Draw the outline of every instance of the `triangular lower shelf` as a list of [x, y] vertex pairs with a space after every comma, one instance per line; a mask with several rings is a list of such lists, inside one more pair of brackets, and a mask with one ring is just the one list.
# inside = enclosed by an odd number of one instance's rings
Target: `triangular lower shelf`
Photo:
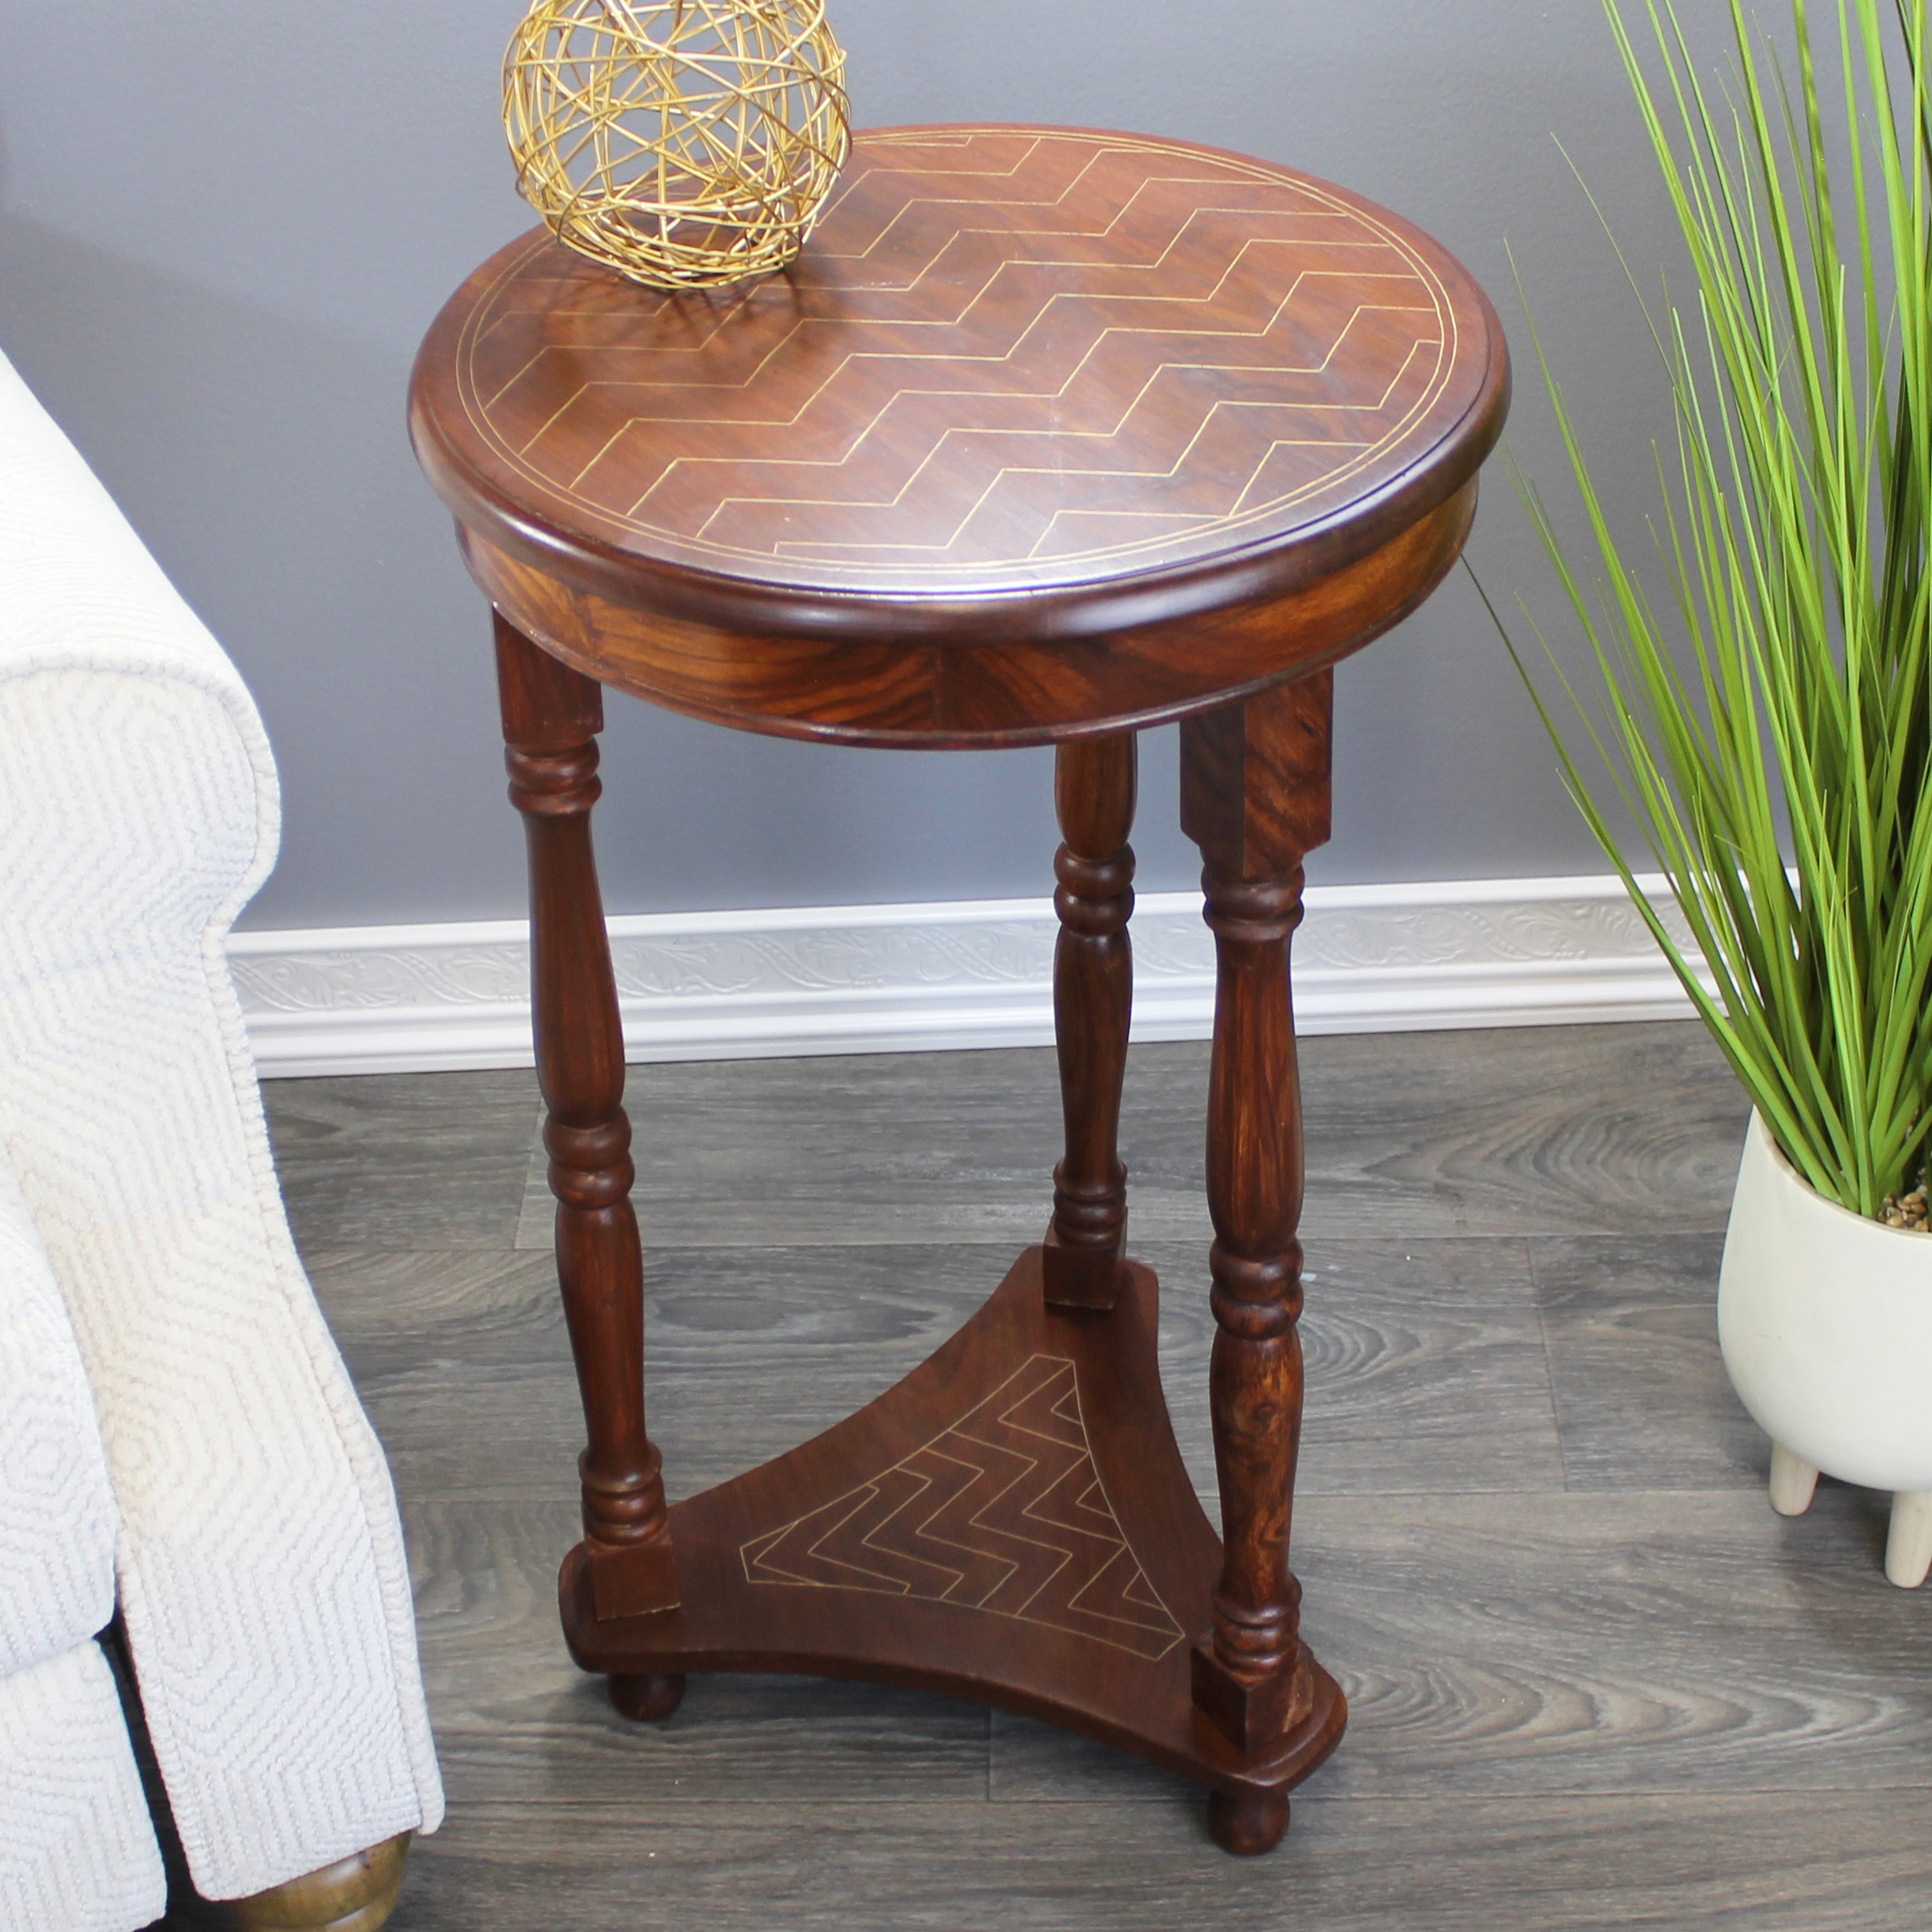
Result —
[[670, 1516], [681, 1601], [676, 1610], [600, 1622], [593, 1618], [581, 1551], [566, 1558], [560, 1581], [564, 1627], [573, 1656], [585, 1669], [616, 1675], [709, 1670], [801, 1672], [897, 1683], [979, 1700], [1078, 1730], [1230, 1793], [1287, 1789], [1321, 1763], [1340, 1738], [1346, 1712], [1338, 1688], [1318, 1666], [1312, 1714], [1276, 1746], [1249, 1760], [1192, 1706], [1188, 1640], [1205, 1631], [1220, 1548], [1174, 1444], [1156, 1365], [1157, 1283], [1137, 1264], [1113, 1310], [1101, 1313], [1050, 1309], [1043, 1300], [1039, 1249], [1024, 1252], [987, 1304], [924, 1364], [855, 1415], [772, 1462], [673, 1508]]

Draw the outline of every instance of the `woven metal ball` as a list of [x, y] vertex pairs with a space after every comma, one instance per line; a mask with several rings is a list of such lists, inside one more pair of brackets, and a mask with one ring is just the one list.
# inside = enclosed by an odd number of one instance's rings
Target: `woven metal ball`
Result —
[[504, 61], [505, 119], [520, 190], [563, 242], [646, 286], [668, 289], [729, 283], [782, 268], [800, 249], [850, 149], [844, 54], [826, 22], [823, 0], [537, 0], [513, 35]]

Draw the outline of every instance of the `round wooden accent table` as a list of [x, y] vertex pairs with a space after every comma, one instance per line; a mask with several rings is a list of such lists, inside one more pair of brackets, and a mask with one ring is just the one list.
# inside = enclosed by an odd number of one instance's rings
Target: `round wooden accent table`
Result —
[[[1167, 140], [1046, 128], [942, 127], [864, 134], [812, 243], [784, 276], [722, 292], [646, 292], [533, 233], [485, 262], [438, 316], [417, 362], [413, 440], [494, 610], [510, 786], [530, 842], [536, 1053], [548, 1106], [560, 1275], [589, 1430], [581, 1470], [585, 1533], [560, 1580], [569, 1648], [634, 1717], [668, 1716], [691, 1669], [796, 1670], [910, 1684], [979, 1699], [1085, 1731], [1204, 1783], [1213, 1834], [1231, 1851], [1268, 1850], [1286, 1826], [1288, 1790], [1334, 1748], [1346, 1714], [1340, 1690], [1301, 1644], [1288, 1541], [1303, 1378], [1298, 1338], [1302, 1152], [1288, 963], [1306, 854], [1328, 836], [1330, 665], [1418, 606], [1458, 556], [1508, 398], [1508, 356], [1494, 313], [1466, 272], [1426, 236], [1358, 196], [1274, 165]], [[620, 1024], [590, 834], [604, 685], [731, 728], [860, 744], [940, 748], [1054, 742], [1060, 826], [1055, 998], [1066, 1138], [1046, 1228], [969, 1324], [897, 1388], [792, 1453], [668, 1510], [644, 1418], [641, 1282]], [[1156, 1280], [1125, 1254], [1126, 1179], [1115, 1147], [1130, 1017], [1136, 730], [1181, 720], [1184, 827], [1198, 844], [1220, 968], [1207, 1137], [1215, 1340], [1210, 1384], [1223, 1534], [1216, 1536], [1174, 1449], [1156, 1367]]]

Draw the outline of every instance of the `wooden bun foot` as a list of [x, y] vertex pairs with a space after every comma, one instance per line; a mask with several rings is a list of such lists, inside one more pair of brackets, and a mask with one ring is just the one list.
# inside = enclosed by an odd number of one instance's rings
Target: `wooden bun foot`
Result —
[[669, 1718], [680, 1707], [686, 1693], [686, 1679], [682, 1672], [653, 1672], [635, 1675], [613, 1674], [607, 1678], [608, 1692], [614, 1706], [623, 1716], [638, 1721], [658, 1721]]
[[1273, 1850], [1288, 1830], [1291, 1806], [1286, 1791], [1250, 1791], [1234, 1796], [1216, 1790], [1208, 1795], [1208, 1827], [1214, 1841], [1225, 1851], [1239, 1856], [1257, 1856]]
[[375, 1932], [388, 1922], [398, 1900], [406, 1854], [412, 1834], [406, 1832], [322, 1869], [231, 1904], [230, 1909], [243, 1932]]

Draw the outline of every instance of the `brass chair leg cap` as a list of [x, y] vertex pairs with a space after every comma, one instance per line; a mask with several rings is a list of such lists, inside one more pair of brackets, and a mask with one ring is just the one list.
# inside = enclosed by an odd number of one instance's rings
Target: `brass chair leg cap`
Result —
[[388, 1921], [398, 1901], [407, 1851], [413, 1834], [406, 1832], [317, 1870], [230, 1904], [236, 1924], [244, 1932], [376, 1932]]

